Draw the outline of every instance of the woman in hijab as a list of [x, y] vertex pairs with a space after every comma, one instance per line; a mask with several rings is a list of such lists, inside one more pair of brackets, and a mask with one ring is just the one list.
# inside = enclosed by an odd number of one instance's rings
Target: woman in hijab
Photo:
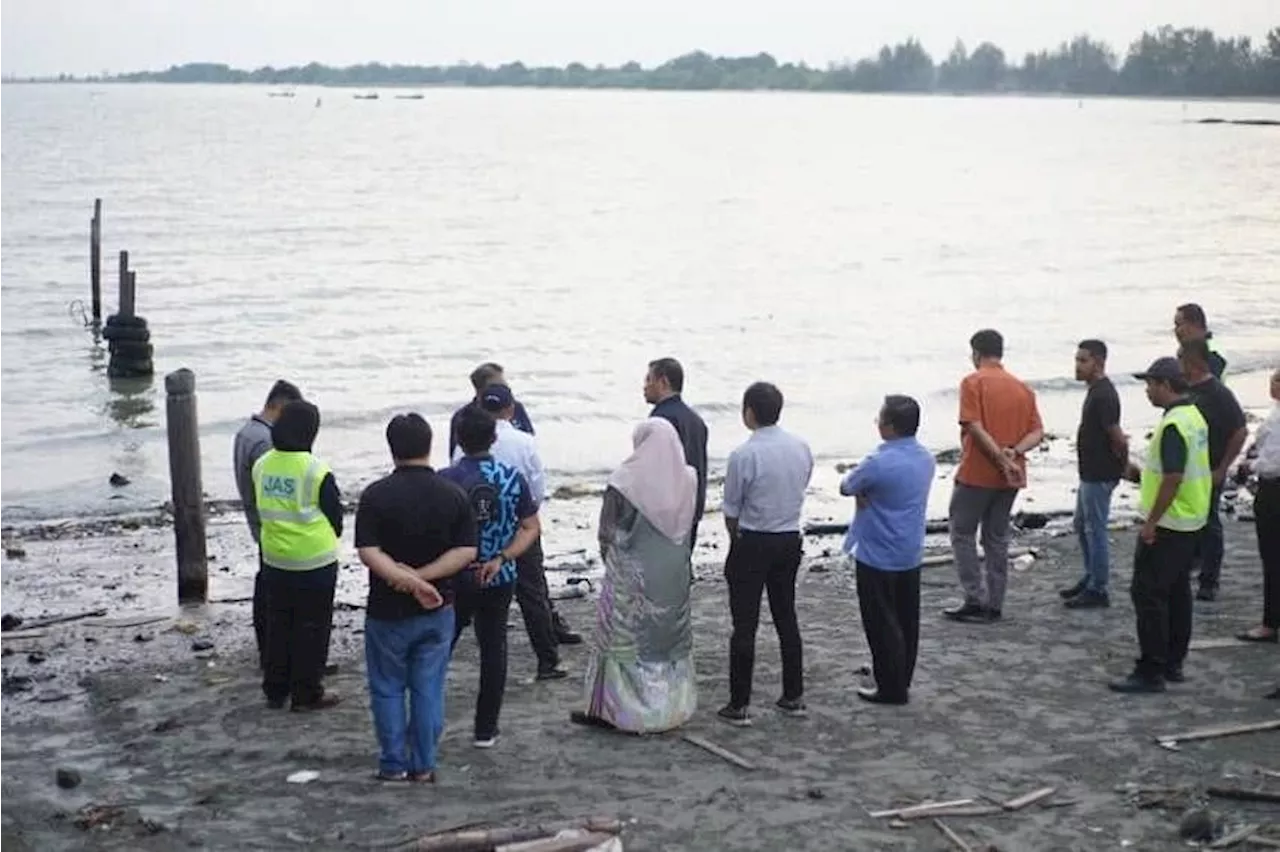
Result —
[[605, 571], [597, 612], [597, 628], [586, 677], [587, 707], [570, 715], [573, 722], [641, 734], [675, 729], [689, 719], [697, 707], [690, 616], [690, 538], [695, 508], [697, 481], [694, 469], [685, 464], [683, 450], [673, 425], [659, 417], [640, 422], [633, 434], [634, 452], [610, 477], [601, 512], [599, 538]]

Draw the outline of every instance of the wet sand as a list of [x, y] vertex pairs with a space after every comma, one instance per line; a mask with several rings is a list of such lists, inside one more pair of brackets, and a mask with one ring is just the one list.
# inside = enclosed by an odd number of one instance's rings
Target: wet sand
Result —
[[[925, 569], [921, 655], [911, 706], [874, 708], [856, 700], [857, 668], [867, 660], [850, 572], [821, 552], [837, 547], [838, 539], [815, 540], [799, 592], [810, 718], [798, 721], [773, 713], [779, 678], [776, 643], [765, 614], [758, 646], [754, 728], [730, 729], [713, 716], [727, 694], [728, 605], [712, 539], [704, 549], [693, 601], [701, 709], [687, 729], [752, 760], [755, 771], [742, 770], [671, 735], [639, 738], [574, 728], [566, 720], [582, 695], [580, 677], [549, 684], [532, 683], [534, 661], [522, 628], [513, 625], [511, 673], [499, 747], [483, 753], [470, 746], [470, 719], [477, 678], [475, 642], [464, 639], [451, 671], [438, 786], [381, 786], [371, 780], [376, 750], [365, 697], [359, 610], [338, 611], [331, 659], [341, 666], [330, 685], [348, 700], [334, 711], [304, 715], [265, 709], [254, 669], [248, 604], [218, 604], [132, 627], [73, 624], [49, 627], [41, 638], [2, 637], [7, 691], [35, 679], [3, 700], [3, 843], [6, 849], [366, 849], [467, 823], [538, 823], [600, 814], [633, 820], [623, 834], [627, 850], [945, 849], [947, 842], [928, 819], [898, 829], [868, 812], [928, 800], [1016, 796], [1046, 785], [1059, 788], [1051, 799], [1018, 812], [946, 820], [970, 844], [1026, 850], [1176, 849], [1180, 807], [1140, 809], [1116, 785], [1189, 786], [1194, 796], [1211, 782], [1280, 788], [1255, 770], [1280, 770], [1280, 732], [1184, 743], [1176, 753], [1156, 745], [1153, 735], [1209, 725], [1275, 719], [1280, 706], [1260, 696], [1280, 682], [1276, 646], [1244, 646], [1193, 651], [1186, 668], [1190, 681], [1161, 696], [1120, 697], [1105, 690], [1105, 679], [1126, 672], [1135, 653], [1132, 613], [1125, 596], [1134, 531], [1115, 532], [1116, 604], [1111, 610], [1067, 613], [1053, 592], [1076, 577], [1078, 560], [1073, 538], [1023, 537], [1042, 554], [1028, 569], [1012, 573], [1005, 623], [993, 626], [956, 625], [936, 617], [956, 591], [951, 565]], [[23, 562], [5, 561], [5, 611], [38, 616], [36, 586], [50, 611], [70, 612], [86, 603], [107, 607], [111, 618], [149, 612], [173, 593], [170, 530], [141, 528], [87, 538], [26, 542]], [[1251, 525], [1229, 520], [1223, 594], [1215, 604], [1197, 604], [1196, 638], [1227, 637], [1259, 617], [1261, 582]], [[213, 598], [248, 594], [252, 569], [242, 525], [227, 521], [211, 530]], [[1227, 824], [1280, 822], [1276, 806], [1216, 801]], [[124, 808], [105, 828], [81, 829], [76, 818], [90, 804]], [[363, 580], [355, 567], [344, 570], [339, 600], [360, 603]], [[574, 625], [588, 627], [594, 614], [590, 599], [559, 604]], [[54, 785], [59, 766], [80, 771], [84, 783], [69, 791]], [[306, 768], [320, 773], [311, 784], [286, 784], [286, 775]], [[568, 647], [565, 661], [580, 674], [585, 651]], [[213, 650], [193, 654], [192, 641], [208, 638]]]

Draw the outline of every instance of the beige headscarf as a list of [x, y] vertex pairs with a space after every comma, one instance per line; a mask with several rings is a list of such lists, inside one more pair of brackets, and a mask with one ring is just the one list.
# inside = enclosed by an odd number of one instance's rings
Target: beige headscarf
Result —
[[694, 469], [685, 463], [683, 448], [674, 428], [666, 419], [651, 417], [638, 424], [633, 433], [634, 451], [609, 478], [608, 484], [623, 494], [652, 525], [673, 542], [682, 543], [687, 541], [692, 528], [696, 503], [697, 478]]

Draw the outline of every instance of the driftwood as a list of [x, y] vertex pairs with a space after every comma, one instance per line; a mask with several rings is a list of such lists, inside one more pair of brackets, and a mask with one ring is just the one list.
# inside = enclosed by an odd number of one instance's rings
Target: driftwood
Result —
[[907, 818], [918, 815], [927, 816], [933, 811], [973, 805], [975, 800], [967, 798], [935, 803], [927, 803], [906, 807], [870, 812], [871, 818]]
[[748, 771], [755, 770], [755, 765], [744, 758], [702, 737], [692, 734], [683, 734], [682, 739]]
[[1246, 825], [1222, 837], [1208, 845], [1208, 849], [1223, 849], [1232, 847], [1250, 838], [1261, 826], [1258, 824]]
[[1270, 848], [1280, 849], [1280, 840], [1275, 839], [1268, 837], [1256, 836], [1250, 836], [1247, 840], [1248, 844]]
[[951, 843], [955, 848], [961, 852], [972, 852], [972, 847], [940, 819], [934, 818], [932, 821], [934, 825]]
[[620, 843], [616, 835], [600, 832], [571, 831], [563, 833], [555, 837], [548, 838], [497, 847], [497, 852], [590, 852], [607, 847], [611, 841], [620, 850]]
[[3, 632], [0, 636], [3, 640], [32, 639], [42, 638], [48, 635], [48, 631], [43, 629], [17, 629]]
[[1051, 786], [1047, 786], [1021, 796], [1003, 802], [1001, 806], [1005, 810], [1012, 811], [1016, 811], [1047, 798], [1056, 792], [1056, 788]]
[[[101, 617], [107, 614], [107, 609], [97, 609], [84, 612], [33, 620], [25, 623], [25, 629], [30, 630], [91, 618]], [[8, 631], [5, 635], [12, 633], [14, 631]]]
[[1210, 637], [1212, 638], [1196, 639], [1192, 640], [1188, 645], [1189, 650], [1204, 650], [1245, 646], [1253, 643], [1244, 642], [1234, 637]]
[[493, 852], [497, 847], [555, 837], [563, 832], [575, 830], [584, 830], [591, 834], [616, 835], [622, 832], [622, 822], [615, 819], [589, 819], [584, 821], [517, 828], [466, 829], [424, 836], [397, 848], [406, 852], [486, 852]]
[[990, 816], [1006, 812], [1002, 807], [979, 805], [970, 805], [968, 806], [941, 807], [919, 813], [902, 815], [899, 819], [906, 821], [936, 817], [954, 817], [961, 818]]
[[1262, 722], [1210, 727], [1155, 737], [1156, 742], [1161, 745], [1215, 738], [1280, 729], [1280, 718]]
[[1206, 791], [1207, 795], [1239, 801], [1247, 801], [1273, 803], [1280, 803], [1280, 792], [1243, 789], [1243, 788], [1209, 786]]
[[84, 621], [84, 626], [102, 628], [126, 628], [142, 626], [168, 620], [174, 616], [167, 614], [152, 614], [118, 618], [101, 618]]
[[236, 604], [250, 602], [254, 601], [252, 596], [247, 596], [245, 597], [237, 597], [210, 599], [207, 603], [211, 604]]

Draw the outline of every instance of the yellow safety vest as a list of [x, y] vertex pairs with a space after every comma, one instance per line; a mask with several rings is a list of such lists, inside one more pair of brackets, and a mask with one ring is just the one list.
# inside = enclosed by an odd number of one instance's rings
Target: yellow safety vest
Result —
[[288, 571], [307, 571], [327, 566], [337, 561], [339, 541], [319, 504], [320, 486], [331, 469], [308, 451], [287, 452], [272, 449], [258, 459], [252, 471], [257, 507], [261, 522], [260, 544], [263, 560], [269, 566]]
[[1157, 523], [1158, 527], [1180, 532], [1195, 532], [1206, 526], [1210, 509], [1212, 488], [1212, 474], [1208, 444], [1208, 425], [1203, 415], [1194, 404], [1181, 404], [1168, 409], [1152, 435], [1140, 481], [1140, 509], [1144, 517], [1149, 515], [1154, 505], [1163, 475], [1160, 449], [1162, 436], [1166, 428], [1175, 428], [1186, 442], [1187, 456], [1183, 477], [1172, 503]]

